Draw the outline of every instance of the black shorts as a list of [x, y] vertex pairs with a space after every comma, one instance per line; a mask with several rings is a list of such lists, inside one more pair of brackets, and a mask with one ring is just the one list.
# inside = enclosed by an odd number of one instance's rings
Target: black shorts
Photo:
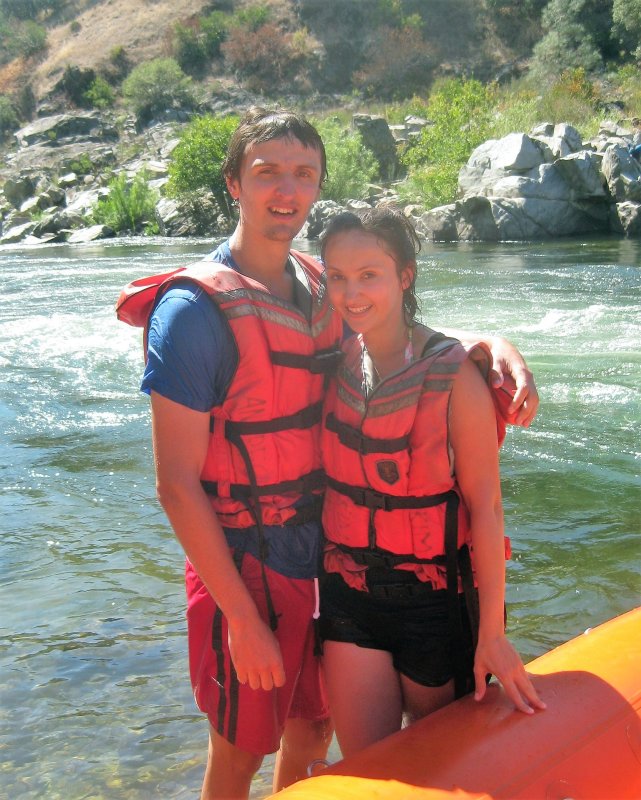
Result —
[[[389, 570], [381, 571], [370, 569], [367, 574], [368, 593], [348, 587], [339, 574], [331, 573], [322, 577], [319, 629], [321, 639], [353, 643], [362, 647], [390, 652], [396, 670], [418, 684], [430, 687], [440, 687], [454, 677], [454, 650], [446, 590], [432, 590], [430, 586], [419, 581], [413, 572], [402, 570]], [[473, 686], [473, 667], [474, 649], [471, 629], [463, 595], [459, 599], [463, 633], [462, 651], [468, 686]]]

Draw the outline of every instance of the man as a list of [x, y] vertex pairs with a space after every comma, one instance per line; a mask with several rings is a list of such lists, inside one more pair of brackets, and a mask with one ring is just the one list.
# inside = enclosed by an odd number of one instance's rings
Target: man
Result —
[[[322, 298], [321, 268], [314, 260], [289, 250], [318, 196], [326, 173], [325, 150], [316, 129], [294, 113], [251, 108], [231, 139], [223, 170], [230, 193], [240, 212], [235, 233], [204, 262], [173, 277], [159, 289], [147, 328], [147, 363], [142, 388], [151, 395], [153, 441], [159, 499], [186, 554], [190, 669], [196, 701], [210, 720], [210, 747], [201, 800], [248, 797], [251, 780], [266, 753], [277, 751], [274, 791], [305, 776], [308, 763], [326, 755], [332, 731], [314, 644], [312, 618], [317, 612], [316, 577], [321, 545], [320, 510], [321, 479], [318, 447], [319, 411], [327, 373], [331, 370], [342, 326]], [[520, 406], [518, 422], [526, 425], [536, 412], [537, 396], [522, 358], [509, 344], [500, 339], [498, 361], [510, 368], [520, 387], [513, 405]]]

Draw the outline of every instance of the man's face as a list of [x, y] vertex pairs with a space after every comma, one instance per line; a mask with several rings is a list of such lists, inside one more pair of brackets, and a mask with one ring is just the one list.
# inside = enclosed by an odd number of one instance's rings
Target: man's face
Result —
[[321, 177], [321, 156], [317, 150], [307, 147], [295, 138], [284, 137], [252, 145], [245, 152], [241, 166], [239, 179], [227, 178], [227, 186], [233, 198], [239, 201], [241, 227], [271, 241], [290, 242], [301, 229], [314, 202], [319, 198]]

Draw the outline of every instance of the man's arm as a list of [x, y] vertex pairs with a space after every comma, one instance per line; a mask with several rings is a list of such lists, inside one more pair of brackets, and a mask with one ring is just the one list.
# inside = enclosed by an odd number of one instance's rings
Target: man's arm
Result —
[[151, 391], [153, 443], [158, 497], [188, 558], [228, 621], [231, 656], [240, 682], [247, 683], [253, 688], [270, 689], [284, 684], [285, 676], [279, 646], [272, 632], [259, 616], [256, 606], [234, 564], [221, 525], [200, 483], [200, 477], [208, 450], [210, 417], [208, 413], [193, 410]]
[[491, 351], [493, 360], [491, 380], [494, 387], [498, 387], [502, 385], [506, 375], [511, 375], [516, 385], [516, 392], [507, 413], [511, 414], [517, 412], [513, 424], [528, 427], [536, 415], [539, 404], [539, 398], [533, 375], [517, 347], [502, 336], [487, 336], [454, 329], [441, 328], [442, 333], [454, 337], [466, 344], [485, 343]]

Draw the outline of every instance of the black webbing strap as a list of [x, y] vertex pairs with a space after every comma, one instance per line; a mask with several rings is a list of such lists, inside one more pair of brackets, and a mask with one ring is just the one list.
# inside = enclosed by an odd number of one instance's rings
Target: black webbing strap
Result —
[[469, 692], [469, 680], [464, 640], [464, 633], [459, 600], [458, 585], [459, 564], [458, 539], [458, 517], [459, 497], [453, 492], [453, 497], [447, 502], [445, 520], [445, 550], [448, 616], [454, 671], [455, 697], [459, 698]]
[[[279, 495], [288, 493], [307, 494], [324, 488], [326, 484], [325, 474], [321, 468], [306, 474], [295, 480], [282, 481], [277, 483], [252, 486], [247, 484], [229, 484], [229, 497], [236, 500], [245, 501], [254, 494], [258, 496]], [[218, 482], [202, 480], [201, 485], [206, 493], [213, 496], [219, 496], [218, 487]]]
[[395, 568], [401, 564], [413, 563], [438, 564], [445, 565], [445, 556], [438, 556], [431, 558], [421, 558], [412, 553], [406, 554], [398, 554], [376, 548], [364, 548], [352, 547], [339, 543], [333, 543], [343, 552], [347, 554], [358, 564], [373, 569], [379, 569], [390, 570]]
[[480, 619], [480, 615], [478, 593], [474, 585], [474, 579], [471, 558], [469, 549], [467, 545], [463, 545], [458, 552], [458, 556], [459, 568], [464, 596], [472, 634], [474, 651], [478, 642], [478, 635]]
[[[239, 421], [225, 420], [225, 435], [227, 439], [236, 443], [237, 436], [250, 435], [258, 435], [296, 429], [309, 429], [320, 422], [322, 414], [322, 401], [304, 408], [293, 414], [262, 421]], [[213, 432], [216, 418], [212, 416], [210, 420], [210, 432]]]
[[452, 494], [458, 498], [453, 490], [446, 492], [432, 495], [420, 496], [399, 496], [382, 493], [370, 488], [353, 486], [336, 480], [327, 476], [327, 486], [351, 499], [356, 505], [363, 506], [371, 510], [378, 510], [391, 511], [401, 509], [414, 509], [432, 507], [447, 502]]
[[240, 434], [233, 437], [229, 435], [226, 437], [236, 445], [244, 461], [252, 490], [247, 498], [246, 502], [256, 524], [258, 534], [259, 556], [261, 567], [261, 576], [264, 589], [269, 620], [271, 630], [275, 631], [278, 626], [278, 618], [274, 608], [265, 570], [265, 561], [267, 554], [267, 542], [265, 537], [259, 496], [256, 491], [258, 485], [254, 468], [247, 448]]
[[283, 351], [272, 351], [270, 355], [271, 361], [275, 365], [298, 369], [306, 370], [313, 374], [333, 375], [336, 371], [344, 356], [341, 350], [333, 348], [318, 351], [310, 355], [305, 355]]
[[409, 445], [409, 436], [388, 439], [369, 437], [362, 434], [359, 430], [336, 419], [335, 415], [330, 412], [327, 416], [325, 422], [326, 428], [337, 435], [341, 444], [364, 455], [375, 453], [383, 453], [390, 454], [406, 450]]

